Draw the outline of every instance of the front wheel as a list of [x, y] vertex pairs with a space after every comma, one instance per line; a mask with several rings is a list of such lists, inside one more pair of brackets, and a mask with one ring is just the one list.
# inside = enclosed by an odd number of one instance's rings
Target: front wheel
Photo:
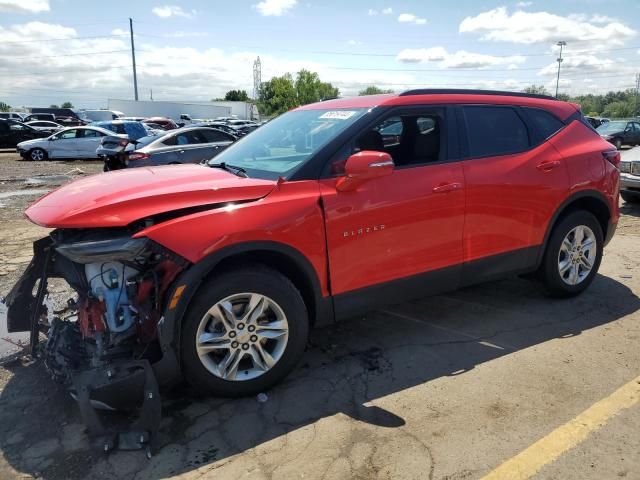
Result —
[[181, 346], [184, 376], [194, 388], [209, 394], [228, 397], [251, 395], [268, 389], [288, 374], [300, 359], [306, 346], [309, 327], [308, 313], [301, 295], [289, 279], [268, 267], [243, 267], [215, 276], [201, 287], [194, 297], [186, 315], [182, 333]]
[[28, 158], [33, 161], [42, 161], [47, 159], [47, 152], [44, 150], [40, 148], [35, 148], [31, 150], [30, 150], [28, 154]]
[[581, 210], [571, 213], [562, 219], [554, 228], [547, 245], [540, 272], [544, 284], [551, 294], [556, 297], [571, 297], [579, 294], [587, 288], [593, 280], [599, 268], [602, 256], [603, 240], [603, 233], [600, 225], [596, 218], [589, 212]]

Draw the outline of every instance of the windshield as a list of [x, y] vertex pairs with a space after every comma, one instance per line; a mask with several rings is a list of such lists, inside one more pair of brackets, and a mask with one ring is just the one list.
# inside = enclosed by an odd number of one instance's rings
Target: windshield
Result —
[[601, 125], [596, 129], [598, 133], [607, 132], [613, 132], [622, 131], [626, 128], [627, 122], [625, 121], [613, 121], [611, 122], [607, 122]]
[[287, 179], [296, 170], [306, 162], [327, 143], [365, 114], [368, 109], [361, 108], [338, 110], [299, 110], [286, 113], [262, 126], [231, 146], [211, 160], [208, 164], [218, 164], [224, 162], [244, 169], [250, 177], [276, 179], [281, 176]]

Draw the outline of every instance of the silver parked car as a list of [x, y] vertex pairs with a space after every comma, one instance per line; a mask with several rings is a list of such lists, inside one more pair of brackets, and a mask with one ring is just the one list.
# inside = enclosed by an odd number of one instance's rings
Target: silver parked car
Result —
[[67, 128], [56, 133], [46, 138], [30, 140], [22, 142], [17, 145], [17, 151], [24, 158], [30, 160], [39, 161], [47, 159], [66, 158], [94, 159], [98, 158], [96, 151], [103, 137], [109, 135], [115, 135], [112, 131], [103, 128], [87, 126], [89, 127], [77, 127]]

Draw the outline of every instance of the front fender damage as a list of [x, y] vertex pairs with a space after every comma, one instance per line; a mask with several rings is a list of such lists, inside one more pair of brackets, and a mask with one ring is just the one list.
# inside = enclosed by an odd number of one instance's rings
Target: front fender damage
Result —
[[[7, 310], [7, 328], [9, 332], [30, 331], [30, 354], [41, 359], [54, 380], [64, 385], [77, 403], [93, 443], [102, 450], [146, 448], [149, 454], [156, 441], [161, 414], [158, 376], [162, 376], [162, 384], [173, 383], [166, 377], [179, 371], [173, 346], [160, 341], [159, 327], [162, 323], [166, 297], [178, 275], [190, 265], [187, 261], [149, 240], [132, 239], [126, 232], [109, 230], [102, 232], [54, 231], [51, 236], [33, 242], [34, 256], [26, 270], [5, 299]], [[63, 311], [49, 312], [47, 287], [49, 278], [63, 278], [75, 293]], [[126, 420], [103, 419], [102, 409], [121, 412]]]

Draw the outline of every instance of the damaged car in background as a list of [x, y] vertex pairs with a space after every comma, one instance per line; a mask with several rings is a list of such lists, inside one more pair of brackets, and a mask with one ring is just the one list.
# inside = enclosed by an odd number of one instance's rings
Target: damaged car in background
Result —
[[[595, 278], [604, 248], [614, 233], [618, 219], [619, 153], [587, 124], [576, 105], [543, 96], [497, 92], [418, 90], [396, 95], [379, 95], [327, 101], [298, 108], [273, 120], [233, 144], [206, 163], [124, 169], [79, 179], [44, 196], [25, 211], [29, 220], [54, 231], [34, 243], [34, 258], [6, 299], [8, 331], [31, 331], [31, 352], [40, 352], [53, 379], [65, 385], [77, 402], [89, 432], [104, 450], [144, 448], [154, 444], [160, 419], [160, 391], [185, 380], [202, 393], [231, 397], [255, 394], [270, 388], [292, 370], [305, 350], [309, 329], [380, 307], [509, 275], [535, 272], [553, 296], [568, 297], [582, 293]], [[48, 295], [49, 280], [62, 278], [74, 292], [62, 308], [52, 309]], [[100, 409], [129, 412], [129, 425], [105, 421]]]

